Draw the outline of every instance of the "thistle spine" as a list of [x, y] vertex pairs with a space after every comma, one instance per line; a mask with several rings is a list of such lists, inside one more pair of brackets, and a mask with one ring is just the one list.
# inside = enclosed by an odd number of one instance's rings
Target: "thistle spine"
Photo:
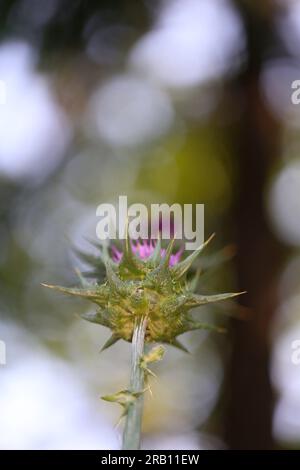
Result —
[[142, 358], [144, 354], [144, 345], [146, 326], [146, 319], [142, 318], [136, 325], [133, 333], [132, 342], [131, 362], [130, 391], [132, 393], [138, 393], [140, 394], [128, 407], [123, 435], [123, 450], [138, 450], [140, 447], [141, 433], [144, 397], [144, 393], [145, 373], [144, 369], [140, 366]]

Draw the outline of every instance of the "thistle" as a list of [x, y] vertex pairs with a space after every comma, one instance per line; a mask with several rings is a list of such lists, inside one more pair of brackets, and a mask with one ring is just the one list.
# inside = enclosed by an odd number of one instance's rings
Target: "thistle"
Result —
[[170, 241], [166, 249], [162, 248], [160, 239], [147, 241], [132, 242], [127, 234], [122, 251], [112, 246], [110, 252], [99, 245], [99, 258], [79, 252], [77, 253], [93, 267], [93, 271], [88, 274], [97, 277], [105, 265], [105, 275], [102, 283], [100, 279], [95, 283], [89, 283], [82, 274], [78, 272], [81, 283], [80, 288], [69, 288], [44, 284], [43, 285], [61, 292], [86, 299], [94, 303], [96, 307], [95, 312], [82, 315], [85, 320], [105, 326], [111, 330], [111, 335], [102, 348], [106, 349], [121, 339], [132, 343], [131, 373], [129, 388], [113, 395], [101, 397], [107, 401], [115, 402], [121, 405], [126, 419], [123, 437], [123, 449], [139, 449], [140, 443], [144, 393], [148, 389], [145, 385], [153, 373], [150, 368], [152, 364], [162, 359], [165, 350], [161, 344], [151, 348], [147, 347], [155, 342], [174, 346], [186, 352], [186, 350], [177, 337], [188, 331], [202, 329], [223, 332], [223, 328], [196, 320], [192, 315], [192, 310], [207, 304], [229, 299], [241, 293], [228, 293], [213, 295], [202, 295], [194, 293], [198, 283], [199, 272], [191, 281], [187, 281], [187, 274], [193, 263], [206, 247], [212, 236], [188, 257], [183, 257], [182, 249], [174, 251], [174, 239]]

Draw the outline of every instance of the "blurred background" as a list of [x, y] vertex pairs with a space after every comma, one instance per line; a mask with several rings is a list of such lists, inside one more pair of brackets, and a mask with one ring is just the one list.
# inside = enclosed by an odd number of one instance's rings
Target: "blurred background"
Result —
[[91, 307], [42, 288], [40, 282], [71, 285], [76, 282], [74, 267], [84, 268], [69, 249], [71, 244], [87, 249], [86, 236], [95, 236], [96, 208], [101, 202], [114, 202], [124, 193], [132, 202], [205, 203], [206, 236], [216, 231], [212, 252], [227, 246], [236, 253], [232, 259], [205, 274], [202, 286], [205, 291], [247, 290], [239, 308], [229, 304], [213, 312], [217, 323], [228, 326], [227, 336], [199, 332], [184, 336], [182, 341], [192, 352], [191, 356], [168, 347], [164, 361], [155, 368], [159, 379], [152, 383], [153, 397], [147, 396], [143, 445], [144, 449], [253, 449], [300, 448], [300, 365], [292, 361], [293, 345], [300, 337], [300, 105], [291, 104], [291, 83], [300, 78], [300, 0], [130, 0], [46, 0], [0, 0], [0, 340], [6, 342], [6, 365], [0, 365], [1, 449], [119, 449], [122, 424], [118, 428], [119, 407], [102, 402], [98, 397], [122, 389], [128, 383], [130, 346], [123, 342], [99, 355], [99, 349], [110, 333], [102, 327], [85, 322], [77, 316]]

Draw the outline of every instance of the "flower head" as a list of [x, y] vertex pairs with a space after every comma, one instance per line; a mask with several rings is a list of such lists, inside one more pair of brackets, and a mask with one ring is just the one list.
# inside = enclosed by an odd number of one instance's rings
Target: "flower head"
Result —
[[222, 331], [222, 329], [210, 324], [196, 321], [191, 314], [192, 310], [207, 304], [235, 297], [239, 293], [229, 293], [213, 295], [205, 295], [195, 294], [191, 287], [195, 282], [187, 283], [187, 272], [195, 260], [203, 251], [211, 238], [192, 253], [184, 258], [182, 249], [174, 251], [174, 239], [170, 241], [167, 248], [162, 248], [160, 238], [156, 241], [145, 241], [133, 242], [127, 235], [122, 252], [113, 245], [110, 254], [104, 250], [99, 250], [99, 257], [85, 256], [92, 266], [99, 267], [99, 263], [103, 263], [105, 267], [105, 277], [104, 282], [88, 283], [81, 275], [82, 286], [78, 288], [69, 288], [45, 285], [67, 294], [84, 298], [96, 304], [96, 310], [92, 313], [82, 315], [85, 320], [108, 327], [112, 334], [103, 349], [110, 346], [120, 339], [131, 341], [135, 326], [139, 320], [146, 319], [146, 328], [145, 341], [167, 343], [184, 349], [177, 337], [183, 333], [191, 330], [204, 329]]

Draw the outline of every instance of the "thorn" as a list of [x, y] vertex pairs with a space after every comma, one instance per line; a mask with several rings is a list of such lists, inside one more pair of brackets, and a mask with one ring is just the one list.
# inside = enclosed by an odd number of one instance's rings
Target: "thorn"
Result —
[[189, 354], [190, 354], [190, 352], [178, 339], [174, 338], [174, 340], [169, 341], [169, 344], [175, 347], [180, 350]]
[[177, 265], [173, 266], [172, 271], [177, 279], [180, 279], [186, 272], [191, 266], [197, 257], [204, 249], [210, 242], [213, 238], [214, 238], [215, 234], [214, 232], [211, 236], [190, 255], [185, 259], [179, 263]]
[[134, 262], [135, 260], [135, 256], [132, 250], [131, 241], [129, 234], [129, 219], [127, 215], [126, 219], [125, 228], [125, 236], [124, 247], [123, 260], [127, 259], [127, 262]]
[[150, 369], [146, 367], [144, 368], [144, 372], [151, 376], [155, 378], [157, 378], [157, 375]]
[[113, 345], [118, 341], [120, 340], [120, 337], [114, 334], [112, 334], [105, 343], [102, 348], [101, 347], [100, 353], [107, 349]]
[[191, 296], [187, 298], [186, 306], [188, 309], [195, 308], [199, 306], [221, 301], [233, 298], [241, 295], [247, 292], [243, 291], [243, 292], [233, 293], [226, 293], [206, 296], [198, 294], [194, 294], [190, 295]]
[[156, 263], [160, 260], [161, 254], [161, 235], [159, 232], [156, 244], [154, 250], [152, 254], [149, 258], [149, 260], [155, 263]]
[[68, 288], [56, 285], [52, 285], [45, 283], [41, 283], [41, 286], [49, 288], [67, 294], [77, 296], [84, 298], [92, 299], [96, 299], [98, 293], [97, 289], [93, 288], [93, 286], [89, 286], [91, 287], [90, 289], [72, 288]]
[[168, 268], [169, 267], [170, 259], [175, 241], [175, 238], [172, 238], [169, 243], [165, 253], [165, 255], [161, 261], [159, 268], [162, 269]]

